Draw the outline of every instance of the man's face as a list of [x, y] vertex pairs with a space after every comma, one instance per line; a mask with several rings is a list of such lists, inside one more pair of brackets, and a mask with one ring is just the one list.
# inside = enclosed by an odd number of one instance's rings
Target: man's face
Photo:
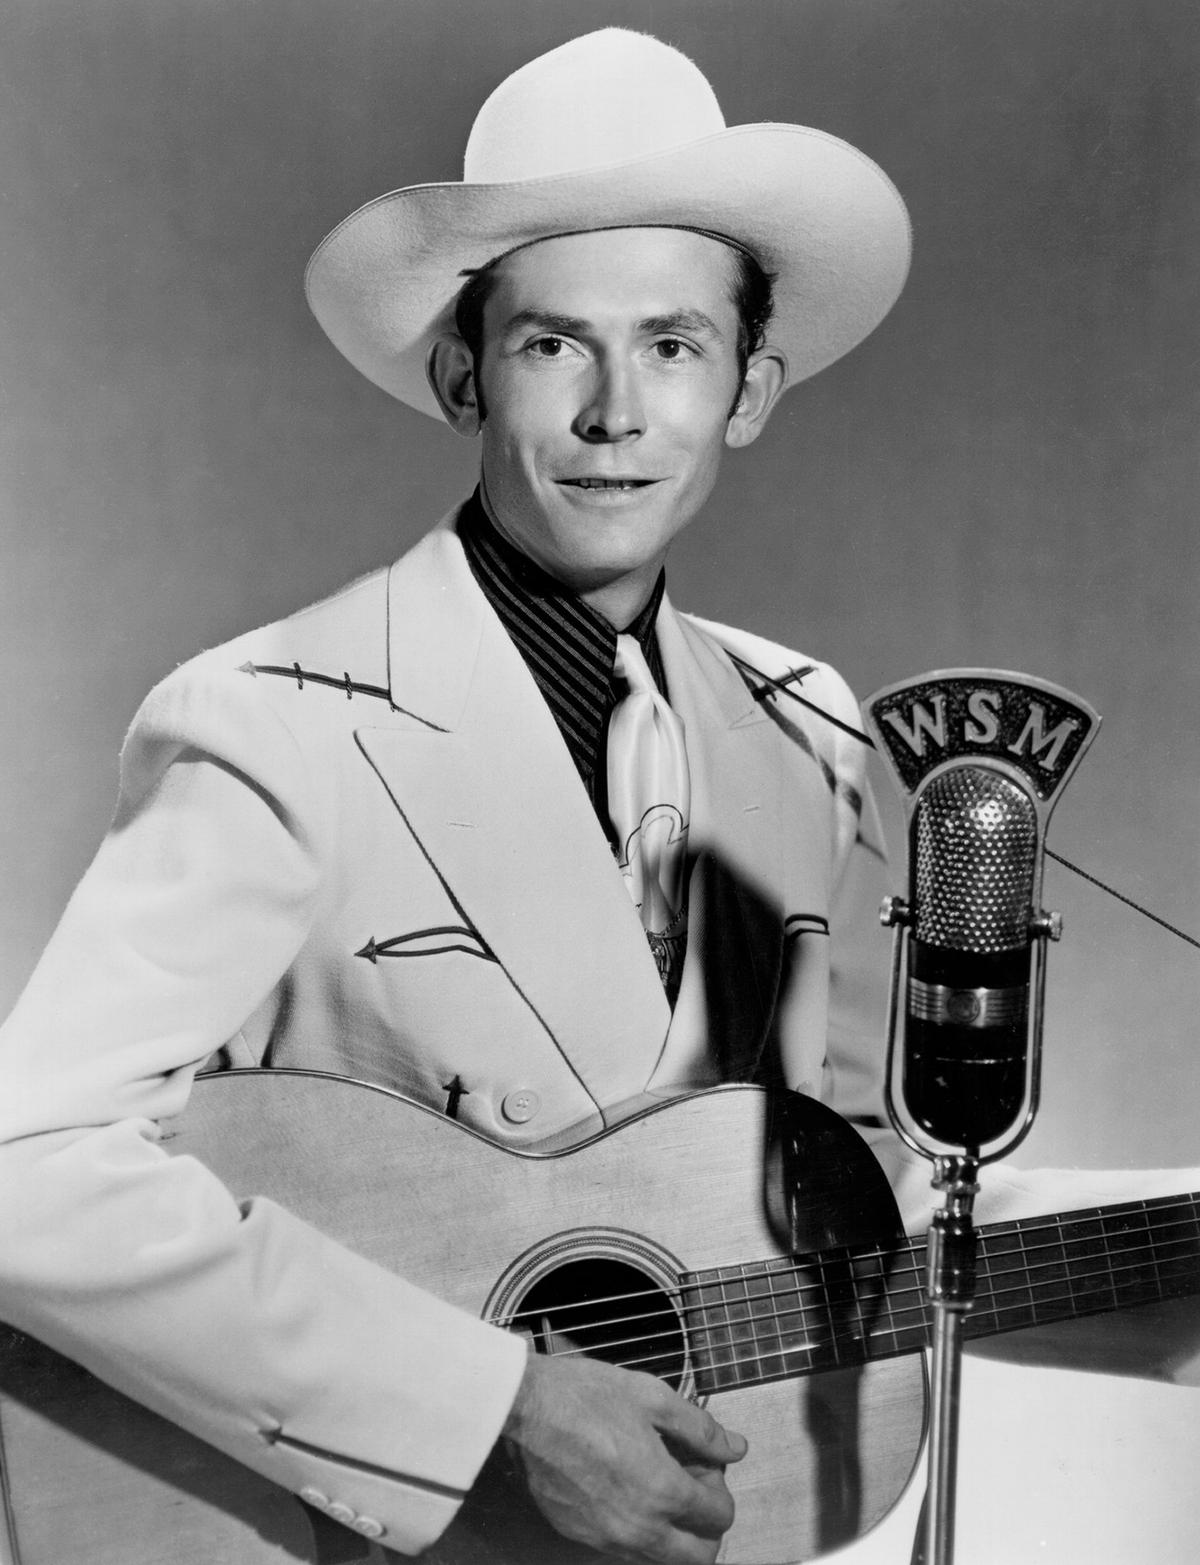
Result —
[[478, 373], [486, 415], [481, 426], [483, 487], [494, 519], [514, 543], [552, 575], [583, 593], [621, 583], [649, 592], [670, 542], [698, 511], [714, 485], [738, 387], [738, 314], [732, 299], [733, 258], [726, 245], [686, 231], [636, 228], [560, 236], [520, 250], [504, 260], [484, 313], [484, 345]]

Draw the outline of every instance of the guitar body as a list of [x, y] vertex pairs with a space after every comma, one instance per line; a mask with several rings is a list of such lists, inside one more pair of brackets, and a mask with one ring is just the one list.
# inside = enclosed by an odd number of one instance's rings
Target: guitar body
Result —
[[[201, 1158], [240, 1196], [267, 1195], [375, 1261], [481, 1316], [527, 1331], [541, 1350], [641, 1361], [691, 1395], [702, 1395], [720, 1421], [748, 1436], [751, 1454], [728, 1472], [738, 1514], [720, 1556], [731, 1565], [773, 1565], [810, 1559], [861, 1534], [884, 1516], [908, 1483], [920, 1449], [925, 1419], [924, 1365], [919, 1353], [797, 1377], [784, 1359], [801, 1323], [781, 1318], [765, 1383], [733, 1384], [703, 1302], [721, 1283], [689, 1288], [692, 1273], [734, 1278], [773, 1259], [889, 1240], [897, 1222], [886, 1182], [856, 1134], [833, 1114], [807, 1099], [744, 1087], [718, 1088], [657, 1107], [566, 1153], [515, 1154], [385, 1090], [310, 1073], [232, 1072], [198, 1081], [186, 1115], [170, 1129], [169, 1149]], [[0, 1358], [0, 1419], [17, 1565], [268, 1565], [322, 1558], [307, 1512], [290, 1495], [132, 1403], [30, 1339], [11, 1333]], [[543, 1525], [497, 1454], [446, 1536], [427, 1557], [442, 1565], [572, 1565], [599, 1557], [565, 1543]], [[839, 1321], [831, 1298], [831, 1325], [853, 1335], [854, 1320]]]

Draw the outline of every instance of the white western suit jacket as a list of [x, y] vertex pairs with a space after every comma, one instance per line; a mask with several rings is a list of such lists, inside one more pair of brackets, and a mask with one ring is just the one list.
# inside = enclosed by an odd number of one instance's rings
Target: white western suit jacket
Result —
[[162, 1151], [157, 1122], [183, 1110], [194, 1075], [205, 1063], [303, 1065], [385, 1084], [441, 1109], [457, 1076], [462, 1121], [510, 1146], [594, 1131], [644, 1095], [762, 1072], [850, 1111], [873, 1107], [883, 1025], [878, 995], [854, 961], [828, 981], [838, 891], [859, 891], [857, 928], [883, 972], [887, 941], [877, 927], [879, 849], [863, 799], [863, 744], [791, 698], [768, 696], [762, 678], [797, 670], [803, 697], [853, 728], [858, 709], [837, 675], [754, 638], [706, 627], [663, 606], [657, 626], [671, 700], [684, 722], [693, 783], [689, 949], [673, 1015], [613, 856], [548, 708], [468, 569], [456, 533], [443, 525], [400, 561], [312, 609], [196, 658], [149, 695], [125, 745], [117, 816], [0, 1040], [0, 1186], [13, 1194], [0, 1211], [0, 1315], [290, 1489], [312, 1486], [382, 1523], [386, 1545], [414, 1551], [438, 1536], [495, 1440], [523, 1371], [524, 1345], [369, 1264], [266, 1200], [241, 1208], [210, 1171]]

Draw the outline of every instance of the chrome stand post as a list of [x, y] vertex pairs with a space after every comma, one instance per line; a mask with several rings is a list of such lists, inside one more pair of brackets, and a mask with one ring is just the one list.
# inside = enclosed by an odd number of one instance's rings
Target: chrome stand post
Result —
[[925, 1565], [953, 1565], [962, 1331], [965, 1315], [974, 1302], [977, 1236], [972, 1217], [973, 1200], [978, 1191], [976, 1159], [966, 1153], [937, 1157], [932, 1187], [946, 1197], [944, 1207], [935, 1213], [928, 1233], [927, 1290], [933, 1309], [933, 1351], [928, 1474], [928, 1499], [925, 1517]]

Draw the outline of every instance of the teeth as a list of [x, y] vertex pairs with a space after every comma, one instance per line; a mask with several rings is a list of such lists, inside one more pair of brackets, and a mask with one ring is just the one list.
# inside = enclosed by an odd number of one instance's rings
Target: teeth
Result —
[[588, 489], [616, 489], [625, 490], [634, 488], [638, 486], [637, 481], [611, 480], [587, 478], [572, 481], [576, 486]]

